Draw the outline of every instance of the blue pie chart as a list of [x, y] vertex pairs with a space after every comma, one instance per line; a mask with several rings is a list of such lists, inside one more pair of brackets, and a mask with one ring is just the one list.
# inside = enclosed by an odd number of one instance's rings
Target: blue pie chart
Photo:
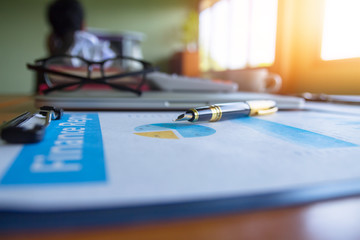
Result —
[[213, 134], [217, 131], [212, 128], [200, 125], [181, 123], [157, 123], [153, 124], [142, 125], [135, 128], [135, 134], [140, 136], [157, 138], [170, 139], [188, 138], [205, 137]]

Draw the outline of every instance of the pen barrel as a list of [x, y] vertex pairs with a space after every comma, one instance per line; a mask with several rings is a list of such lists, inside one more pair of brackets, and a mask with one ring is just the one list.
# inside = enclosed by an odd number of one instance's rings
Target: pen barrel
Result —
[[195, 122], [198, 121], [208, 121], [213, 122], [221, 120], [225, 120], [243, 117], [249, 116], [250, 112], [250, 107], [247, 103], [243, 102], [235, 102], [237, 103], [218, 104], [206, 107], [202, 107], [190, 110], [194, 116], [194, 117], [191, 121]]
[[221, 120], [226, 120], [238, 118], [245, 117], [249, 116], [251, 111], [250, 107], [247, 103], [243, 102], [234, 102], [236, 103], [220, 104], [216, 105], [219, 106], [221, 108], [222, 114]]

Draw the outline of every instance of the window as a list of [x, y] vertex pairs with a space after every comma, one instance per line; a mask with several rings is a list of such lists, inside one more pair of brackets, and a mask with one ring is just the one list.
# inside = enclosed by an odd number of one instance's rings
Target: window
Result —
[[326, 0], [325, 5], [325, 10], [323, 32], [322, 40], [321, 57], [324, 60], [333, 60], [360, 57], [360, 32], [359, 28], [360, 18], [360, 0]]
[[200, 49], [200, 66], [202, 71], [209, 71], [213, 70], [217, 71], [239, 69], [249, 67], [259, 67], [270, 66], [274, 63], [275, 55], [276, 25], [277, 17], [277, 0], [221, 0], [217, 1], [211, 0], [203, 0], [200, 15], [199, 41]]

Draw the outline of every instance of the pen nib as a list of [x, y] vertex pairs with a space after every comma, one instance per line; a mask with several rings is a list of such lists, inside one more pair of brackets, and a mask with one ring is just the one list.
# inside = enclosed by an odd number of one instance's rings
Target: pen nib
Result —
[[192, 119], [193, 118], [192, 114], [185, 113], [180, 115], [175, 119], [173, 120], [175, 121], [188, 121]]

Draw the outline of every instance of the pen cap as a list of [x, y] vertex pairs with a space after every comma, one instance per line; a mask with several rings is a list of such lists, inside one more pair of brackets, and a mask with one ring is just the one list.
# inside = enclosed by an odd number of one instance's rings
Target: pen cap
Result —
[[250, 114], [251, 116], [256, 115], [264, 115], [274, 113], [279, 109], [276, 106], [276, 102], [271, 100], [254, 100], [252, 101], [246, 101], [246, 102], [250, 107]]

